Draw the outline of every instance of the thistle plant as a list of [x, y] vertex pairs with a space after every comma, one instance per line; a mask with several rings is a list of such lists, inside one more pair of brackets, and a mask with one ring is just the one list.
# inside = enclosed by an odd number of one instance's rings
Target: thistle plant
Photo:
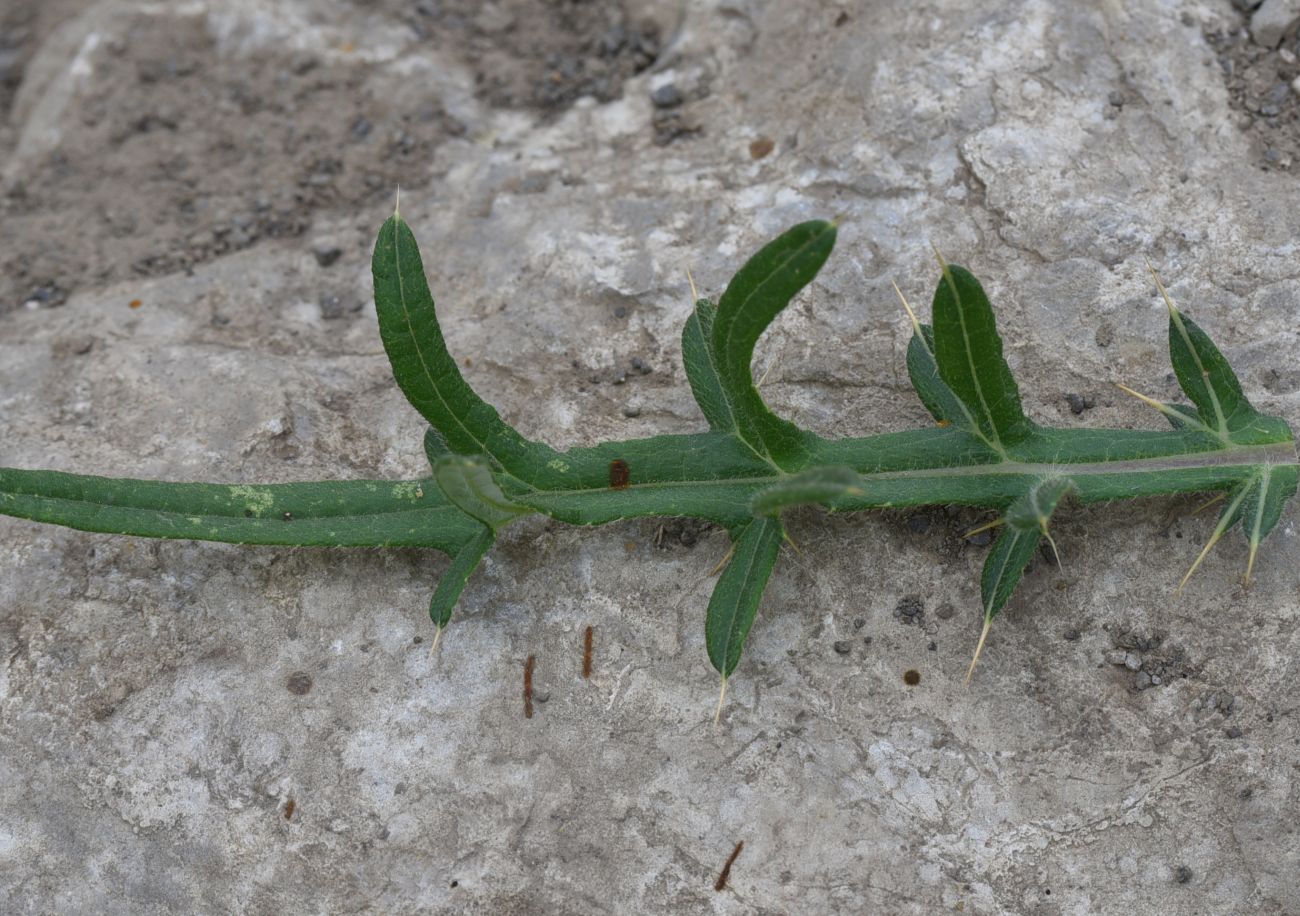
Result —
[[381, 228], [372, 261], [380, 333], [399, 387], [430, 427], [423, 438], [432, 473], [418, 480], [225, 485], [127, 480], [35, 470], [0, 469], [0, 514], [112, 534], [274, 545], [432, 548], [448, 554], [452, 563], [433, 592], [429, 614], [440, 638], [467, 583], [503, 527], [537, 513], [568, 524], [591, 526], [646, 516], [698, 517], [726, 528], [732, 542], [704, 617], [708, 657], [726, 684], [736, 668], [784, 538], [783, 512], [809, 503], [836, 512], [955, 503], [996, 510], [999, 530], [980, 577], [984, 626], [970, 668], [1044, 537], [1051, 543], [1050, 522], [1062, 505], [1205, 491], [1221, 492], [1224, 509], [1188, 576], [1229, 529], [1240, 523], [1250, 547], [1244, 576], [1249, 582], [1258, 547], [1297, 488], [1298, 464], [1292, 433], [1285, 421], [1256, 412], [1224, 357], [1201, 328], [1177, 309], [1155, 276], [1169, 311], [1169, 356], [1188, 403], [1165, 403], [1137, 394], [1168, 419], [1171, 430], [1052, 429], [1027, 418], [984, 291], [968, 270], [941, 262], [930, 324], [923, 324], [904, 300], [913, 328], [906, 359], [912, 385], [936, 424], [927, 428], [857, 438], [827, 439], [772, 413], [754, 382], [751, 363], [756, 342], [771, 322], [815, 276], [832, 251], [837, 228], [820, 220], [793, 226], [743, 265], [716, 303], [699, 297], [683, 331], [682, 348], [688, 382], [710, 429], [703, 432], [602, 443], [561, 452], [521, 435], [467, 385], [443, 340], [415, 238], [398, 213]]

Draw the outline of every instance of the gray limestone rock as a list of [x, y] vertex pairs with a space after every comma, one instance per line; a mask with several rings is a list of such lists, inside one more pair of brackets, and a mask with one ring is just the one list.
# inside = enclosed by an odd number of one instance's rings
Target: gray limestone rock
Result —
[[[761, 243], [803, 218], [839, 217], [840, 245], [820, 277], [759, 343], [765, 395], [777, 410], [828, 436], [911, 428], [929, 420], [905, 382], [907, 327], [890, 282], [924, 304], [936, 278], [931, 242], [987, 282], [1030, 415], [1042, 422], [1158, 428], [1163, 421], [1109, 383], [1172, 398], [1162, 306], [1145, 262], [1226, 351], [1260, 409], [1299, 420], [1300, 185], [1284, 170], [1261, 171], [1233, 122], [1224, 74], [1183, 1], [1058, 3], [1053, 0], [583, 4], [587, 19], [563, 20], [565, 4], [352, 2], [16, 3], [0, 14], [30, 75], [0, 134], [0, 464], [182, 480], [282, 481], [423, 474], [420, 422], [393, 385], [376, 331], [364, 251], [403, 186], [402, 211], [419, 235], [448, 341], [470, 381], [524, 432], [560, 447], [703, 427], [680, 367], [679, 329], [692, 307], [684, 269], [711, 296]], [[1300, 910], [1295, 800], [1300, 793], [1298, 530], [1293, 508], [1261, 552], [1250, 589], [1238, 586], [1247, 548], [1227, 537], [1176, 601], [1171, 592], [1214, 524], [1182, 499], [1071, 509], [1054, 530], [1066, 570], [1039, 563], [995, 625], [970, 690], [962, 685], [978, 631], [980, 551], [891, 515], [794, 514], [789, 527], [803, 554], [779, 563], [718, 727], [711, 724], [718, 683], [704, 656], [703, 613], [726, 533], [708, 528], [669, 538], [650, 520], [582, 530], [532, 520], [511, 528], [474, 579], [435, 656], [425, 607], [446, 559], [414, 551], [315, 551], [130, 540], [0, 519], [0, 891], [7, 913], [1059, 913], [1266, 914]], [[1134, 691], [1131, 671], [1106, 663], [1110, 632], [1167, 632], [1187, 657], [1158, 690]], [[657, 146], [652, 85], [688, 85], [694, 132]], [[941, 637], [891, 620], [898, 595], [958, 610]], [[520, 677], [528, 655], [550, 700], [524, 719]], [[1233, 695], [1233, 740], [1199, 697]], [[858, 619], [871, 651], [827, 651]], [[1098, 392], [1095, 406], [1077, 417], [1061, 408], [1069, 392]], [[581, 679], [582, 633], [596, 631], [593, 676]], [[311, 246], [322, 238], [347, 254], [325, 270]], [[737, 841], [746, 843], [722, 893], [713, 884]], [[1226, 2], [1193, 6], [1227, 22]]]

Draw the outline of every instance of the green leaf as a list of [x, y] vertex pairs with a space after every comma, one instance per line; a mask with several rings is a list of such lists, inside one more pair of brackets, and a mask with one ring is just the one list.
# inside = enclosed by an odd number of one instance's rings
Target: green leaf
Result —
[[992, 620], [1005, 605], [1022, 577], [1040, 542], [1043, 533], [1036, 527], [1030, 529], [1020, 528], [1007, 525], [999, 535], [986, 559], [981, 576], [981, 595], [986, 622]]
[[[762, 400], [752, 377], [753, 350], [762, 333], [790, 300], [814, 278], [833, 248], [837, 231], [831, 223], [813, 221], [797, 225], [760, 250], [738, 272], [727, 287], [712, 318], [709, 349], [718, 388], [708, 395], [721, 395], [733, 425], [732, 431], [764, 460], [783, 470], [797, 470], [807, 457], [813, 435], [774, 415]], [[720, 405], [706, 400], [700, 404], [712, 421], [725, 415]]]
[[491, 528], [484, 526], [453, 556], [451, 566], [439, 581], [430, 603], [430, 617], [439, 632], [447, 626], [468, 580], [494, 542], [495, 535]]
[[484, 459], [449, 455], [439, 459], [434, 467], [434, 476], [439, 487], [450, 502], [494, 531], [498, 530], [517, 518], [534, 513], [534, 509], [513, 502], [505, 496]]
[[934, 353], [934, 332], [930, 325], [916, 324], [907, 352], [906, 361], [909, 377], [916, 392], [924, 405], [937, 422], [943, 425], [951, 424], [978, 433], [978, 426], [962, 402], [940, 376]]
[[431, 479], [403, 481], [370, 480], [262, 485], [235, 485], [158, 482], [0, 468], [0, 514], [54, 523], [85, 531], [152, 537], [269, 545], [431, 547], [453, 554], [475, 535], [481, 524], [449, 503]]
[[440, 459], [452, 453], [444, 436], [433, 427], [426, 428], [423, 444], [425, 453], [431, 465], [436, 465]]
[[557, 456], [552, 448], [526, 439], [502, 420], [495, 408], [481, 399], [465, 381], [445, 345], [414, 236], [400, 216], [395, 215], [384, 223], [376, 243], [372, 264], [377, 310], [381, 337], [399, 387], [419, 413], [440, 432], [451, 451], [464, 455], [487, 455], [513, 476], [530, 483], [553, 480], [555, 475], [548, 470], [548, 463]]
[[1171, 360], [1181, 387], [1197, 407], [1200, 418], [1206, 427], [1225, 436], [1250, 424], [1258, 414], [1244, 396], [1239, 381], [1226, 359], [1204, 331], [1189, 318], [1183, 315], [1169, 303], [1169, 344]]
[[783, 535], [781, 523], [775, 518], [757, 518], [733, 532], [734, 554], [719, 578], [709, 604], [706, 617], [706, 644], [710, 661], [725, 680], [733, 673], [740, 660], [745, 640], [751, 627], [778, 553]]
[[990, 304], [979, 282], [964, 268], [943, 264], [943, 273], [933, 301], [934, 352], [941, 378], [966, 407], [981, 437], [1001, 453], [1029, 436], [1034, 428], [1023, 412], [1017, 385], [1005, 360]]
[[1295, 465], [1264, 465], [1243, 500], [1240, 513], [1243, 526], [1249, 545], [1249, 556], [1245, 577], [1246, 584], [1250, 581], [1259, 544], [1277, 524], [1288, 500], [1296, 493], [1300, 468]]
[[738, 422], [721, 381], [711, 342], [712, 328], [716, 307], [705, 298], [696, 302], [692, 315], [688, 318], [683, 331], [682, 344], [684, 368], [694, 397], [713, 430], [733, 433], [738, 429]]
[[844, 466], [815, 467], [794, 475], [783, 477], [779, 481], [760, 490], [752, 499], [749, 507], [755, 516], [775, 516], [785, 509], [800, 505], [817, 504], [824, 505], [830, 501], [844, 497], [864, 495], [862, 478], [855, 470]]

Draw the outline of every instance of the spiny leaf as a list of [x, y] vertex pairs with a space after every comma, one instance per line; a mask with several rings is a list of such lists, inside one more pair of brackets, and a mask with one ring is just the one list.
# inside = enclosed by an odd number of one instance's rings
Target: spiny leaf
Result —
[[[813, 221], [797, 225], [760, 250], [737, 273], [722, 296], [712, 320], [710, 348], [720, 393], [725, 399], [738, 436], [773, 466], [788, 470], [796, 469], [806, 459], [811, 435], [772, 413], [762, 400], [752, 378], [752, 353], [761, 334], [795, 295], [813, 279], [829, 255], [837, 233], [832, 223]], [[721, 414], [717, 407], [711, 405], [705, 413]]]
[[438, 460], [434, 468], [434, 475], [438, 485], [450, 502], [494, 531], [523, 515], [533, 514], [534, 509], [513, 502], [507, 498], [493, 477], [491, 470], [484, 459], [448, 455]]
[[1210, 538], [1177, 587], [1176, 594], [1181, 593], [1189, 580], [1224, 534], [1242, 520], [1242, 508], [1252, 489], [1256, 488], [1260, 482], [1257, 474], [1246, 479], [1232, 489], [1230, 493]]
[[1024, 439], [1032, 432], [1032, 426], [1023, 412], [1017, 385], [1002, 355], [1002, 343], [997, 331], [991, 307], [979, 282], [966, 269], [941, 262], [944, 274], [937, 287], [933, 303], [934, 353], [941, 378], [966, 407], [981, 436], [1001, 453]]
[[1244, 581], [1249, 584], [1259, 544], [1276, 525], [1287, 502], [1296, 492], [1300, 468], [1295, 465], [1265, 465], [1243, 501], [1241, 513], [1243, 527], [1249, 543], [1249, 555]]
[[863, 495], [861, 476], [851, 468], [841, 466], [817, 467], [783, 478], [758, 492], [751, 501], [750, 510], [757, 516], [775, 515], [785, 509], [800, 505], [823, 504], [841, 497]]
[[531, 483], [553, 481], [556, 475], [548, 464], [557, 454], [546, 445], [528, 440], [503, 421], [495, 409], [480, 398], [465, 381], [445, 345], [415, 238], [401, 217], [395, 214], [384, 223], [376, 243], [372, 265], [380, 333], [397, 383], [416, 410], [441, 434], [451, 451], [464, 455], [483, 455], [491, 458], [509, 473]]
[[780, 521], [773, 518], [755, 518], [733, 533], [734, 553], [715, 586], [706, 615], [706, 646], [711, 663], [725, 680], [730, 677], [740, 660], [745, 640], [752, 625], [781, 544], [783, 531]]
[[477, 534], [472, 538], [453, 556], [451, 566], [438, 583], [430, 603], [430, 616], [439, 634], [448, 624], [468, 580], [494, 542], [496, 534], [489, 528], [483, 525]]
[[1206, 426], [1222, 434], [1226, 434], [1249, 423], [1256, 413], [1243, 394], [1239, 381], [1226, 359], [1204, 331], [1191, 319], [1171, 306], [1169, 314], [1169, 338], [1171, 361], [1180, 384], [1184, 391], [1197, 407], [1200, 418]]

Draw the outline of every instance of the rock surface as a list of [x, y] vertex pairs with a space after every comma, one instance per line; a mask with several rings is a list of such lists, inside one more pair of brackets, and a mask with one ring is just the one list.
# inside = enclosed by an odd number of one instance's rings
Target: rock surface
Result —
[[[690, 307], [685, 270], [715, 293], [749, 252], [793, 221], [839, 216], [840, 246], [822, 276], [759, 345], [767, 396], [777, 409], [830, 436], [926, 423], [902, 366], [908, 331], [889, 282], [923, 303], [935, 278], [930, 241], [987, 280], [1030, 414], [1053, 425], [1159, 426], [1110, 382], [1172, 396], [1162, 310], [1145, 262], [1223, 346], [1260, 408], [1299, 421], [1300, 186], [1279, 162], [1264, 162], [1207, 36], [1240, 33], [1242, 17], [1227, 0], [786, 3], [733, 0], [641, 4], [241, 2], [16, 1], [0, 12], [0, 260], [0, 464], [174, 479], [274, 481], [423, 474], [419, 421], [392, 384], [375, 330], [367, 250], [400, 182], [403, 210], [420, 237], [449, 342], [473, 384], [524, 431], [561, 446], [701, 427], [680, 368], [678, 334]], [[971, 690], [961, 686], [978, 628], [978, 571], [986, 550], [960, 537], [982, 518], [945, 512], [791, 520], [802, 554], [779, 564], [719, 727], [710, 724], [717, 683], [703, 653], [703, 607], [726, 534], [690, 524], [639, 522], [586, 531], [535, 521], [512, 528], [474, 580], [435, 657], [424, 607], [445, 559], [410, 551], [336, 553], [126, 540], [0, 519], [0, 890], [9, 913], [1083, 913], [1260, 914], [1300, 911], [1297, 520], [1291, 508], [1242, 589], [1245, 545], [1225, 540], [1179, 599], [1171, 591], [1213, 526], [1192, 499], [1073, 509], [1055, 532], [1065, 571], [1039, 563], [997, 624]], [[541, 704], [524, 720], [520, 676], [530, 654]], [[582, 632], [596, 627], [593, 677], [580, 679]], [[722, 893], [712, 885], [737, 840], [745, 843]], [[937, 613], [895, 617], [909, 595]]]
[[1288, 33], [1300, 23], [1300, 0], [1264, 0], [1263, 4], [1252, 15], [1250, 25], [1252, 35], [1257, 43], [1268, 48], [1276, 48]]

